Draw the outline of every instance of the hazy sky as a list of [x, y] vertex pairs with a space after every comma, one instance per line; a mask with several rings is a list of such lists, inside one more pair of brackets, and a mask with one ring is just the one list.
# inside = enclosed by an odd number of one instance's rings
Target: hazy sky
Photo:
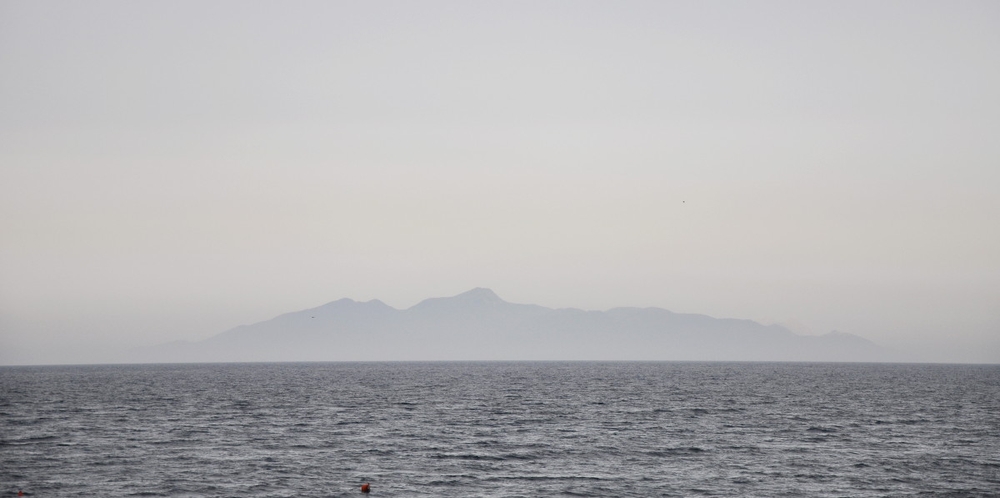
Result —
[[507, 301], [596, 310], [628, 305], [788, 323], [814, 334], [838, 329], [937, 360], [1000, 361], [1000, 3], [996, 1], [664, 2], [376, 2], [64, 2], [0, 0], [0, 363], [92, 361], [94, 351], [210, 336], [229, 328], [346, 297], [408, 307], [424, 298], [453, 295], [478, 286], [491, 288]]

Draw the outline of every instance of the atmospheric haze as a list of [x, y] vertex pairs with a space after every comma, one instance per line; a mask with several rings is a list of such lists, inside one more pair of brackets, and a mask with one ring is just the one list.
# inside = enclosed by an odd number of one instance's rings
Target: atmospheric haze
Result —
[[1000, 4], [992, 1], [908, 2], [189, 2], [0, 1], [0, 364], [106, 362], [122, 351], [179, 340], [200, 341], [232, 328], [347, 297], [364, 302], [377, 298], [402, 311], [431, 296], [451, 296], [475, 287], [490, 287], [510, 302], [589, 310], [645, 306], [781, 325], [799, 334], [851, 333], [921, 361], [1000, 362], [1000, 56]]
[[180, 341], [129, 351], [117, 360], [128, 363], [346, 361], [384, 360], [397, 361], [503, 361], [512, 359], [577, 361], [600, 360], [623, 361], [867, 361], [900, 361], [904, 358], [855, 335], [834, 332], [820, 336], [800, 336], [779, 325], [766, 326], [749, 320], [719, 319], [697, 314], [678, 314], [659, 308], [615, 308], [606, 312], [547, 308], [541, 306], [506, 302], [489, 289], [477, 288], [452, 297], [427, 299], [406, 310], [395, 309], [378, 300], [363, 302], [341, 299], [313, 309], [284, 314], [267, 321], [239, 327], [197, 343]]

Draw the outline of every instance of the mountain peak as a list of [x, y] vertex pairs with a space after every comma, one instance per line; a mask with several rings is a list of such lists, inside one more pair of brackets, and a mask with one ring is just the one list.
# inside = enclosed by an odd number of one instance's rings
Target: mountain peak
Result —
[[493, 290], [486, 288], [478, 287], [455, 296], [454, 299], [460, 299], [464, 301], [491, 302], [504, 302]]
[[411, 310], [420, 312], [424, 312], [429, 310], [460, 309], [470, 310], [474, 309], [493, 308], [507, 303], [494, 293], [492, 290], [484, 288], [476, 288], [451, 297], [429, 298], [415, 305]]

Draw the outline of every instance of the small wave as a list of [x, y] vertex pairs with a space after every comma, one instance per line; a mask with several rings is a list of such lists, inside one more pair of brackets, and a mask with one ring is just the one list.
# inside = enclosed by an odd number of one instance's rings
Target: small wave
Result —
[[465, 453], [461, 454], [437, 454], [433, 455], [433, 458], [440, 459], [455, 459], [464, 460], [487, 461], [502, 461], [506, 459], [502, 456], [498, 455], [492, 455], [472, 454]]
[[812, 426], [805, 430], [808, 432], [831, 433], [835, 433], [839, 431], [834, 428], [828, 427], [816, 426]]
[[680, 456], [695, 455], [706, 453], [708, 450], [698, 447], [691, 446], [693, 447], [687, 447], [667, 448], [646, 452], [647, 455], [658, 457]]
[[602, 477], [581, 475], [567, 476], [525, 475], [521, 476], [495, 476], [483, 479], [484, 482], [499, 481], [608, 481], [613, 479]]
[[19, 445], [23, 445], [36, 443], [40, 442], [51, 441], [59, 439], [59, 437], [52, 435], [44, 435], [42, 436], [31, 436], [23, 438], [7, 440], [0, 444]]

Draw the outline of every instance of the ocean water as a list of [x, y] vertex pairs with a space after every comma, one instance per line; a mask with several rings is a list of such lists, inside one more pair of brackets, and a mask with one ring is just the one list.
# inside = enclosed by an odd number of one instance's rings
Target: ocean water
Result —
[[359, 485], [370, 481], [373, 496], [524, 496], [756, 496], [767, 497], [1000, 496], [1000, 366], [859, 364], [693, 363], [317, 363], [14, 367], [0, 368], [0, 493], [10, 496], [22, 488], [30, 496], [313, 497], [360, 496]]

